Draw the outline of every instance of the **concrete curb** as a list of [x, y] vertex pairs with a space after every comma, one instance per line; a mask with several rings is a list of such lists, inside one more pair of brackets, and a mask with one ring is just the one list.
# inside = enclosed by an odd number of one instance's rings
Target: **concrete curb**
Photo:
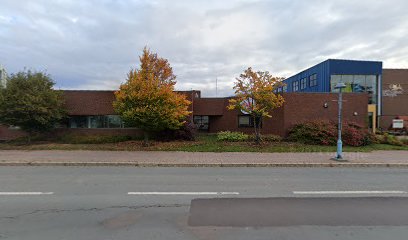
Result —
[[102, 166], [118, 166], [141, 167], [309, 167], [307, 168], [321, 167], [379, 167], [408, 168], [408, 163], [334, 163], [266, 163], [148, 163], [126, 162], [48, 162], [40, 161], [26, 162], [6, 161], [4, 162], [0, 162], [0, 166]]

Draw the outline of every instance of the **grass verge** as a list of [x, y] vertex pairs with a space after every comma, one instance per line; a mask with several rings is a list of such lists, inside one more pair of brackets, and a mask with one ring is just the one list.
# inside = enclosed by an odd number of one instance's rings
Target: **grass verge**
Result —
[[[336, 152], [336, 146], [309, 145], [291, 142], [270, 142], [257, 145], [251, 142], [220, 142], [215, 135], [200, 135], [196, 141], [184, 141], [162, 142], [152, 141], [150, 147], [144, 147], [141, 140], [135, 140], [115, 142], [101, 143], [97, 142], [93, 144], [89, 143], [72, 143], [56, 142], [36, 141], [29, 144], [24, 144], [20, 142], [0, 143], [0, 150], [94, 150], [117, 151], [175, 151], [198, 152], [285, 152]], [[346, 146], [342, 149], [346, 152], [368, 152], [376, 150], [408, 150], [408, 146], [396, 146], [384, 144], [373, 144], [368, 146], [356, 147]]]

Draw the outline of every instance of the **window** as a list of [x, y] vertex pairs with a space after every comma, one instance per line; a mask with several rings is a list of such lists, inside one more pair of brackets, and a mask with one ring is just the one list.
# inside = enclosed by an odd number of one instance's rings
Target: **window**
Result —
[[69, 127], [72, 128], [88, 128], [87, 116], [72, 116], [74, 117], [70, 117], [69, 122]]
[[352, 85], [352, 92], [365, 92], [366, 90], [365, 75], [355, 75], [354, 78]]
[[120, 116], [116, 115], [98, 115], [94, 116], [72, 116], [69, 118], [69, 122], [68, 124], [69, 128], [124, 128], [124, 124]]
[[377, 100], [377, 76], [375, 75], [331, 75], [330, 81], [331, 92], [336, 92], [340, 91], [334, 87], [340, 82], [344, 82], [346, 86], [341, 92], [354, 92], [358, 93], [367, 92], [369, 96], [369, 104], [375, 104]]
[[294, 81], [292, 87], [292, 91], [295, 92], [299, 91], [299, 81]]
[[90, 127], [88, 128], [106, 128], [107, 123], [106, 122], [105, 116], [90, 116], [89, 119]]
[[285, 84], [282, 88], [282, 92], [287, 92], [287, 85]]
[[300, 89], [302, 89], [302, 90], [306, 88], [306, 86], [307, 78], [302, 78], [300, 81]]
[[108, 128], [123, 128], [124, 126], [124, 124], [120, 116], [116, 115], [108, 115], [107, 118]]
[[[240, 115], [242, 116], [238, 116], [238, 127], [254, 127], [254, 120], [252, 116], [248, 115]], [[260, 126], [261, 128], [262, 126], [262, 121], [261, 119]]]
[[238, 119], [238, 123], [239, 127], [253, 127], [253, 125], [251, 125], [251, 117], [249, 115], [245, 115], [243, 116], [239, 116]]
[[368, 125], [369, 129], [373, 129], [373, 112], [368, 112]]
[[378, 88], [377, 87], [377, 76], [375, 75], [366, 75], [366, 92], [368, 92], [370, 98], [369, 99], [369, 104], [373, 104], [377, 103]]
[[208, 130], [209, 128], [209, 116], [194, 116], [193, 119], [193, 121], [196, 126], [198, 130]]
[[309, 86], [312, 87], [317, 86], [317, 74], [312, 74], [314, 75], [310, 75], [309, 78]]

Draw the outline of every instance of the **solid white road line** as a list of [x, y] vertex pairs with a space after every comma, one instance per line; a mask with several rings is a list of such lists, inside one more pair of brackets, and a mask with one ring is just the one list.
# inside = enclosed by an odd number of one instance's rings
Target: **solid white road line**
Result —
[[0, 192], [0, 197], [1, 195], [5, 196], [22, 195], [51, 195], [55, 193], [53, 192]]
[[239, 192], [128, 192], [128, 195], [239, 195]]
[[293, 194], [405, 194], [408, 192], [404, 191], [293, 191]]

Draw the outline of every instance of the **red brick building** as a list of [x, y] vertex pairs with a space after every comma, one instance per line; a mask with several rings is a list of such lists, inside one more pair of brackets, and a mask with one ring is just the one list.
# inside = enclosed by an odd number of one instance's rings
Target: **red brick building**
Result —
[[384, 130], [389, 130], [392, 126], [392, 120], [397, 118], [402, 119], [406, 119], [403, 126], [408, 126], [408, 69], [383, 69], [382, 94], [382, 115], [380, 119], [380, 127]]
[[[56, 136], [64, 134], [87, 135], [93, 134], [100, 135], [140, 135], [141, 131], [134, 128], [126, 128], [126, 126], [115, 112], [112, 105], [114, 98], [114, 91], [98, 91], [77, 90], [73, 91], [64, 91], [63, 95], [65, 100], [66, 108], [68, 112], [69, 118], [60, 125], [51, 135]], [[262, 125], [262, 134], [276, 134], [282, 136], [286, 136], [289, 129], [295, 124], [306, 120], [323, 119], [337, 121], [337, 99], [338, 95], [334, 93], [283, 93], [285, 100], [283, 107], [273, 110], [272, 114], [272, 118], [264, 118]], [[194, 122], [201, 131], [212, 133], [228, 130], [249, 133], [253, 133], [253, 125], [250, 117], [236, 110], [231, 111], [227, 109], [228, 102], [229, 98], [201, 98], [201, 91], [186, 91], [181, 93], [186, 95], [192, 103], [189, 110], [193, 112], [189, 119]], [[365, 126], [367, 121], [367, 112], [368, 94], [363, 94], [348, 93], [343, 95], [345, 100], [343, 111], [344, 120], [355, 122]], [[4, 126], [0, 126], [0, 140], [9, 140], [14, 138], [23, 136], [25, 134], [20, 130]]]

